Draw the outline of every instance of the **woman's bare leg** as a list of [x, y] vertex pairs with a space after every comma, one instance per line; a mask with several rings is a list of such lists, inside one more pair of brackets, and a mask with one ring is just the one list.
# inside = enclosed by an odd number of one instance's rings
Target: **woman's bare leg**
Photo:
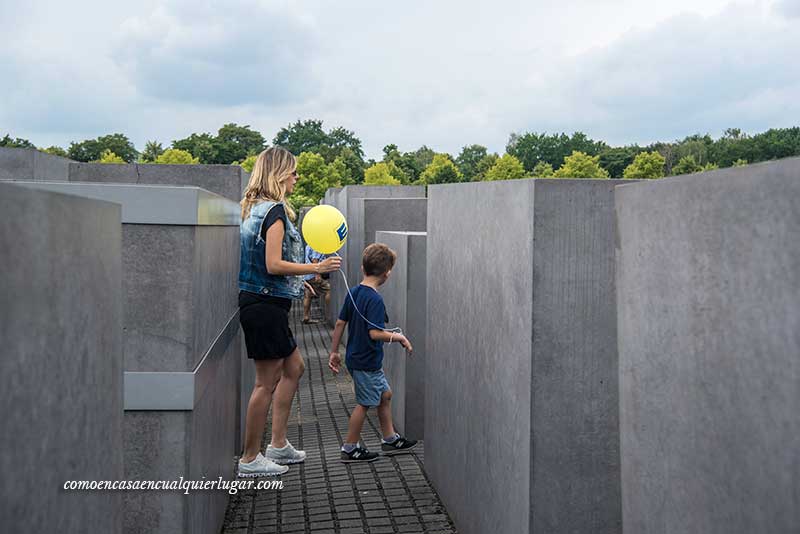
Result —
[[240, 461], [247, 463], [253, 460], [261, 450], [261, 443], [272, 398], [281, 377], [283, 360], [254, 360], [256, 371], [255, 385], [248, 404], [246, 421], [244, 453]]
[[305, 364], [298, 348], [296, 348], [291, 355], [283, 360], [283, 373], [274, 394], [272, 433], [271, 445], [275, 448], [282, 448], [286, 446], [287, 423], [293, 398], [298, 386], [299, 380], [304, 372]]

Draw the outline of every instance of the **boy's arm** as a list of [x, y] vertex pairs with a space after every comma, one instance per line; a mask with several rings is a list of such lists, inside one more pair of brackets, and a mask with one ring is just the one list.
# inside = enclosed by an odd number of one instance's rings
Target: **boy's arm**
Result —
[[341, 319], [337, 319], [332, 337], [332, 346], [329, 357], [329, 367], [334, 373], [338, 374], [341, 364], [341, 356], [339, 352], [340, 343], [344, 328], [346, 326], [347, 322]]
[[341, 340], [345, 326], [347, 325], [347, 322], [341, 319], [337, 319], [334, 329], [332, 337], [332, 344], [331, 353], [338, 353], [340, 348]]
[[369, 334], [370, 338], [375, 341], [380, 341], [385, 343], [398, 342], [410, 353], [413, 352], [413, 348], [410, 342], [403, 334], [388, 332], [376, 329], [370, 329]]

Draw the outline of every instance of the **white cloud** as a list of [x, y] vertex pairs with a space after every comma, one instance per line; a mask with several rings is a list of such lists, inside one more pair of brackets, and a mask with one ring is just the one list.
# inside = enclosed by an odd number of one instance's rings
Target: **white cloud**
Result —
[[778, 0], [775, 5], [775, 8], [777, 12], [787, 17], [792, 18], [800, 18], [800, 1], [796, 0]]
[[800, 83], [794, 61], [800, 49], [800, 18], [794, 17], [796, 2], [763, 0], [731, 6], [728, 0], [674, 0], [668, 3], [633, 0], [512, 1], [489, 2], [472, 0], [383, 4], [361, 0], [334, 3], [327, 0], [287, 1], [236, 1], [214, 6], [209, 2], [144, 0], [136, 6], [87, 0], [72, 3], [38, 2], [0, 9], [12, 20], [0, 59], [0, 126], [43, 146], [118, 131], [127, 133], [139, 147], [153, 137], [164, 142], [196, 132], [214, 131], [226, 121], [252, 125], [270, 139], [278, 129], [297, 119], [320, 118], [330, 127], [342, 125], [362, 137], [368, 155], [378, 156], [384, 144], [395, 143], [407, 151], [424, 144], [455, 154], [465, 144], [480, 143], [501, 152], [511, 131], [584, 131], [590, 136], [616, 143], [668, 140], [699, 131], [718, 135], [725, 127], [736, 126], [751, 131], [800, 124], [800, 108], [794, 96]]
[[180, 0], [159, 5], [145, 17], [134, 17], [123, 21], [118, 47], [118, 61], [128, 73], [132, 82], [143, 95], [167, 101], [203, 103], [215, 106], [258, 104], [268, 107], [302, 101], [313, 94], [315, 86], [306, 58], [312, 55], [316, 46], [316, 37], [307, 23], [287, 9], [284, 2], [259, 3], [236, 1], [225, 2], [224, 9], [212, 9], [208, 3]]

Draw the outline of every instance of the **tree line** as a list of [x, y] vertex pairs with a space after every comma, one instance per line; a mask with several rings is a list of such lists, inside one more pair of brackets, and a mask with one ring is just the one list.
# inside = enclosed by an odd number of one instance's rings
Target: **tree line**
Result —
[[[615, 178], [648, 179], [699, 172], [800, 155], [800, 127], [773, 129], [750, 136], [735, 128], [727, 129], [719, 139], [697, 134], [672, 142], [658, 142], [647, 146], [633, 145], [614, 147], [602, 141], [592, 139], [582, 132], [553, 134], [529, 132], [511, 134], [504, 154], [491, 153], [483, 145], [473, 144], [464, 146], [457, 155], [438, 152], [426, 146], [402, 153], [395, 144], [385, 145], [381, 160], [365, 159], [361, 141], [353, 132], [341, 127], [325, 130], [322, 120], [312, 120], [294, 122], [281, 129], [272, 140], [272, 145], [285, 147], [298, 157], [298, 181], [291, 199], [296, 206], [317, 204], [328, 188], [354, 184], [377, 185], [432, 184], [528, 178]], [[231, 123], [221, 127], [216, 134], [194, 133], [183, 139], [174, 140], [167, 149], [158, 141], [147, 141], [141, 153], [125, 135], [116, 133], [69, 144], [68, 148], [53, 146], [39, 150], [84, 162], [115, 163], [198, 164], [238, 164], [251, 173], [257, 155], [268, 145], [262, 134], [246, 125]], [[36, 148], [30, 141], [7, 135], [0, 139], [0, 146]]]

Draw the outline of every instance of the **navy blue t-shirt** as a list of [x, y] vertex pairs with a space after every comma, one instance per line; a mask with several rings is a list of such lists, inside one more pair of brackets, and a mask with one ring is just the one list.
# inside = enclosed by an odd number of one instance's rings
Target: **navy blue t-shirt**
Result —
[[[345, 363], [348, 369], [374, 371], [382, 369], [383, 351], [383, 342], [372, 340], [369, 336], [369, 330], [383, 329], [388, 318], [383, 300], [380, 294], [372, 288], [364, 285], [359, 285], [351, 290], [351, 294], [361, 315], [353, 307], [353, 303], [347, 294], [339, 315], [339, 319], [348, 322], [348, 338]], [[368, 325], [364, 318], [374, 324]]]

